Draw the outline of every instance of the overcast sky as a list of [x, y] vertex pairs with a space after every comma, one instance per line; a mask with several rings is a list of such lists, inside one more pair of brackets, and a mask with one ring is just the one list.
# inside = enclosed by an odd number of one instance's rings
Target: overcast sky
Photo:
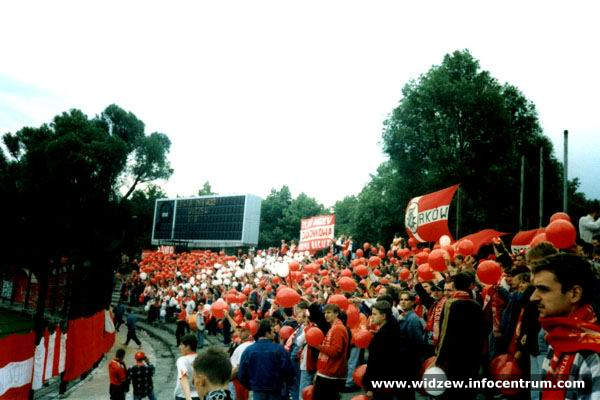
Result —
[[348, 195], [357, 194], [385, 157], [381, 149], [382, 122], [400, 100], [402, 86], [442, 61], [444, 54], [467, 47], [484, 68], [501, 81], [514, 84], [537, 106], [542, 126], [554, 143], [558, 159], [562, 160], [562, 131], [570, 130], [569, 178], [580, 177], [582, 190], [591, 198], [600, 198], [600, 120], [598, 116], [600, 88], [599, 9], [595, 2], [503, 1], [312, 1], [192, 1], [188, 2], [66, 1], [2, 2], [0, 10], [0, 134], [27, 126], [39, 126], [60, 112], [77, 107], [92, 117], [112, 102], [132, 112], [146, 123], [147, 132], [161, 131], [173, 141], [169, 157], [175, 172], [168, 182], [158, 182], [171, 195], [193, 196], [207, 179], [219, 194], [250, 193], [266, 197], [271, 189], [288, 184], [294, 196], [303, 191], [328, 206]]

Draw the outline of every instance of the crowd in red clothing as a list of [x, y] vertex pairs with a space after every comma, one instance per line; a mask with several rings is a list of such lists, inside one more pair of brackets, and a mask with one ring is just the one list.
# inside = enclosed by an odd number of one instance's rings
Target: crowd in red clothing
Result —
[[[291, 399], [308, 398], [334, 400], [340, 392], [357, 390], [356, 384], [374, 399], [414, 398], [415, 389], [379, 389], [372, 381], [420, 379], [424, 370], [443, 371], [445, 379], [464, 380], [486, 377], [491, 381], [511, 378], [560, 380], [581, 378], [587, 381], [585, 390], [539, 391], [489, 388], [484, 394], [524, 398], [593, 398], [600, 395], [600, 330], [596, 320], [598, 283], [597, 268], [573, 242], [566, 248], [564, 239], [557, 247], [548, 241], [537, 241], [528, 251], [513, 255], [497, 237], [473, 254], [474, 249], [466, 242], [418, 248], [411, 239], [408, 249], [399, 237], [388, 248], [366, 244], [354, 251], [350, 240], [341, 237], [322, 258], [296, 252], [286, 246], [234, 256], [208, 251], [174, 254], [151, 253], [140, 262], [140, 272], [131, 277], [132, 285], [144, 286], [139, 299], [158, 318], [174, 315], [194, 328], [205, 324], [208, 331], [221, 330], [226, 344], [231, 344], [233, 368], [243, 379], [234, 380], [236, 398], [247, 398], [247, 390], [254, 392], [256, 398]], [[281, 345], [291, 364], [272, 364], [263, 359], [260, 370], [245, 371], [247, 347], [263, 345], [265, 354], [278, 351], [264, 341]], [[447, 398], [474, 397], [477, 392], [449, 389], [441, 395]], [[234, 352], [244, 342], [244, 354]]]

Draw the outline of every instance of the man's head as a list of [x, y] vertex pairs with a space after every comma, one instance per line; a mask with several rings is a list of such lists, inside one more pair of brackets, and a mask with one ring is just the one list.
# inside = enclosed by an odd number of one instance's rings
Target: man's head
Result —
[[294, 316], [296, 320], [299, 324], [303, 324], [307, 321], [308, 309], [308, 303], [302, 301], [294, 307]]
[[454, 283], [452, 279], [446, 279], [446, 280], [444, 283], [444, 290], [443, 292], [444, 296], [451, 296], [455, 291]]
[[225, 387], [230, 379], [232, 371], [232, 366], [228, 356], [221, 350], [214, 348], [208, 348], [199, 354], [195, 359], [193, 363], [194, 374], [193, 379], [194, 386], [198, 393], [200, 398], [204, 398], [205, 395], [211, 391]]
[[590, 264], [583, 258], [574, 254], [558, 253], [538, 261], [535, 265], [533, 271], [533, 283], [535, 290], [531, 297], [531, 301], [538, 303], [540, 317], [546, 317], [565, 316], [583, 304], [589, 303], [592, 296], [592, 291], [596, 277]]
[[559, 253], [558, 251], [551, 243], [547, 242], [542, 242], [532, 247], [527, 251], [526, 258], [526, 262], [529, 269], [533, 269], [534, 265], [540, 260], [551, 255]]
[[324, 312], [325, 318], [328, 323], [333, 323], [338, 317], [340, 313], [340, 309], [338, 305], [334, 304], [326, 304], [324, 307]]
[[197, 339], [195, 335], [191, 334], [187, 334], [182, 337], [181, 340], [179, 347], [180, 352], [182, 355], [186, 355], [191, 354], [196, 352], [197, 346]]
[[258, 330], [255, 336], [257, 338], [264, 338], [272, 340], [274, 338], [273, 327], [272, 322], [268, 319], [264, 319], [260, 321]]
[[423, 289], [429, 294], [431, 294], [431, 292], [432, 282], [426, 281], [428, 282], [423, 282], [422, 285]]
[[120, 348], [118, 349], [117, 350], [115, 356], [117, 359], [122, 361], [124, 358], [126, 353], [125, 349], [121, 348]]
[[430, 288], [430, 294], [435, 300], [439, 300], [443, 295], [444, 293], [442, 289], [437, 285], [432, 285]]
[[415, 296], [410, 292], [408, 291], [404, 291], [400, 293], [400, 307], [405, 311], [409, 311], [413, 309], [414, 307]]
[[472, 288], [474, 284], [475, 280], [473, 274], [469, 272], [464, 271], [457, 274], [453, 277], [454, 285], [454, 289], [458, 291], [462, 291], [469, 292]]
[[380, 300], [375, 303], [372, 307], [371, 322], [376, 325], [381, 325], [393, 318], [391, 306], [389, 302], [384, 300]]

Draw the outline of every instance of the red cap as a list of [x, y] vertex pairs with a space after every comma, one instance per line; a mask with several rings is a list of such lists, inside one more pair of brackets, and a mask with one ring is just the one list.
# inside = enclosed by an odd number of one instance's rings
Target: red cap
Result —
[[135, 360], [140, 361], [142, 361], [147, 358], [146, 357], [145, 353], [141, 351], [138, 351], [134, 356]]

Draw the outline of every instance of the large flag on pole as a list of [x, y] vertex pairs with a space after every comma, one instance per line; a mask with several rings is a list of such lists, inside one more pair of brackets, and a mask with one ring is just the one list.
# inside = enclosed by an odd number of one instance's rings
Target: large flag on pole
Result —
[[416, 197], [410, 200], [406, 209], [405, 220], [406, 229], [409, 235], [420, 242], [435, 242], [443, 235], [447, 235], [452, 238], [448, 228], [448, 218], [450, 203], [459, 185], [455, 185], [436, 192]]

